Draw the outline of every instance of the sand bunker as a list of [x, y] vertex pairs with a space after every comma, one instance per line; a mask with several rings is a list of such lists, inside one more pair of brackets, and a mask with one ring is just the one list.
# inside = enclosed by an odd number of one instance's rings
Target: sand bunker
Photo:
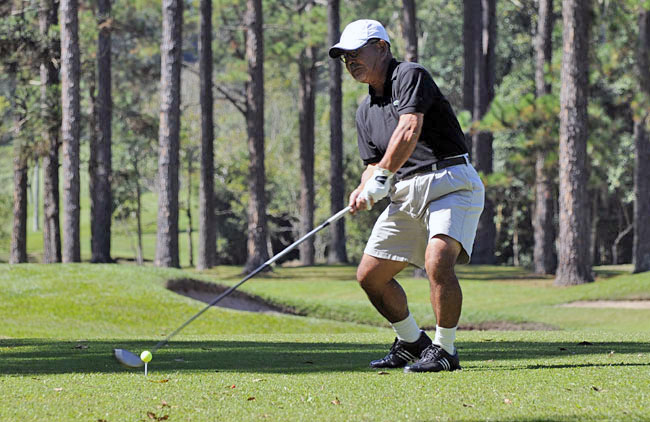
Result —
[[[167, 281], [166, 288], [178, 294], [198, 300], [207, 304], [230, 287], [227, 286], [190, 279], [177, 279]], [[296, 314], [293, 310], [272, 304], [260, 297], [236, 290], [218, 302], [215, 306], [250, 312], [270, 312]]]
[[596, 300], [592, 301], [579, 301], [563, 304], [558, 306], [565, 307], [594, 308], [605, 308], [628, 309], [650, 309], [650, 300]]

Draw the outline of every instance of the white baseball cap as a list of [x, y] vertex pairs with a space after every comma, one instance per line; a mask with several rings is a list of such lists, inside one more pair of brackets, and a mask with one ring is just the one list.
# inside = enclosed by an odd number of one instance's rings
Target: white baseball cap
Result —
[[329, 52], [330, 58], [336, 58], [348, 51], [352, 51], [361, 47], [371, 39], [381, 39], [390, 44], [389, 38], [385, 29], [381, 23], [375, 20], [363, 19], [352, 22], [347, 25], [341, 35], [340, 42], [330, 48]]

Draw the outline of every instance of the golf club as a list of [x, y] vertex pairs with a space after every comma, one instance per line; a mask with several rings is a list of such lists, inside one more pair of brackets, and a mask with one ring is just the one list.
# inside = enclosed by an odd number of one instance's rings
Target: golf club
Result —
[[[214, 299], [202, 309], [190, 318], [164, 339], [159, 342], [151, 349], [151, 353], [154, 353], [169, 342], [169, 340], [211, 307], [230, 294], [247, 281], [269, 266], [292, 250], [297, 246], [318, 232], [332, 223], [337, 221], [350, 211], [351, 207], [349, 205], [332, 216], [323, 223], [308, 233], [268, 260], [253, 271], [235, 285], [229, 288]], [[124, 349], [114, 349], [113, 353], [118, 362], [125, 366], [135, 368], [144, 365], [144, 363], [139, 356]]]

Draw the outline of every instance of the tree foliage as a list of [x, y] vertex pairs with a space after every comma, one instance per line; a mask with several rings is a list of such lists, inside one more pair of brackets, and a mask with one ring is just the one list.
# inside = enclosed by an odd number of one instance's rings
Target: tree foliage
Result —
[[[430, 70], [436, 82], [453, 105], [465, 130], [494, 132], [494, 173], [486, 178], [489, 196], [495, 204], [497, 263], [531, 264], [533, 241], [531, 219], [534, 194], [535, 152], [544, 151], [549, 172], [557, 175], [559, 124], [559, 92], [562, 28], [557, 18], [553, 33], [553, 60], [546, 73], [552, 92], [536, 98], [533, 42], [537, 21], [535, 0], [499, 1], [497, 9], [498, 32], [496, 48], [495, 98], [485, 118], [475, 124], [463, 109], [463, 82], [462, 1], [417, 0], [418, 61]], [[322, 221], [331, 214], [329, 190], [329, 107], [327, 77], [327, 9], [324, 1], [264, 0], [265, 84], [265, 132], [267, 213], [269, 220], [269, 243], [274, 254], [298, 237], [300, 216], [298, 85], [298, 64], [305, 47], [317, 48], [317, 70], [315, 128], [315, 222]], [[650, 108], [649, 101], [636, 87], [635, 48], [638, 36], [637, 17], [641, 7], [650, 7], [645, 1], [597, 2], [593, 12], [589, 84], [589, 195], [593, 233], [593, 263], [628, 262], [631, 258], [632, 232], [626, 232], [633, 214], [633, 120]], [[155, 180], [159, 103], [161, 12], [159, 0], [114, 0], [111, 18], [113, 110], [113, 218], [117, 220], [116, 235], [137, 233], [137, 192], [145, 203], [155, 197]], [[246, 258], [246, 213], [249, 197], [245, 113], [245, 89], [249, 79], [245, 54], [245, 0], [213, 0], [214, 123], [215, 206], [218, 263], [243, 264]], [[36, 2], [26, 0], [23, 14], [13, 14], [0, 6], [0, 148], [11, 148], [17, 139], [13, 130], [16, 116], [25, 115], [21, 137], [35, 154], [42, 153], [40, 104], [37, 62], [58, 38], [59, 27], [52, 28], [45, 40], [39, 35]], [[198, 76], [199, 0], [186, 0], [184, 10], [181, 150], [198, 145]], [[363, 167], [357, 153], [354, 113], [368, 89], [343, 73], [343, 99], [344, 177], [347, 195], [356, 185]], [[86, 168], [88, 153], [89, 83], [96, 52], [97, 25], [93, 14], [94, 0], [80, 1], [80, 34], [82, 69], [82, 170]], [[398, 59], [405, 55], [400, 4], [373, 0], [341, 1], [341, 25], [365, 16], [383, 22], [391, 39], [391, 50]], [[347, 251], [351, 262], [359, 259], [379, 206], [360, 214], [346, 221]], [[325, 230], [315, 238], [316, 261], [325, 260], [329, 234]], [[198, 177], [188, 180], [182, 159], [181, 183], [194, 183], [192, 205], [198, 204]], [[6, 181], [10, 162], [2, 161], [1, 181]], [[0, 237], [10, 222], [0, 215]], [[0, 201], [9, 196], [8, 186], [0, 186]], [[143, 231], [154, 229], [155, 221], [143, 221]], [[561, 4], [555, 0], [555, 15], [559, 16]], [[181, 215], [181, 232], [186, 220]], [[287, 259], [297, 259], [297, 251]]]

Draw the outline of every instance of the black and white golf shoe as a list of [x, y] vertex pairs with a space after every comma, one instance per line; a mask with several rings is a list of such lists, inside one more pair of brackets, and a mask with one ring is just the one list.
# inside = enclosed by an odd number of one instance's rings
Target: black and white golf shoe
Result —
[[423, 352], [420, 360], [404, 368], [404, 372], [431, 372], [452, 371], [462, 369], [459, 363], [458, 350], [455, 351], [454, 355], [451, 355], [439, 346], [431, 343]]
[[374, 360], [370, 362], [370, 368], [402, 368], [410, 362], [417, 361], [421, 356], [424, 350], [433, 343], [423, 330], [418, 340], [412, 343], [405, 342], [396, 338], [387, 355], [383, 358], [378, 360]]

